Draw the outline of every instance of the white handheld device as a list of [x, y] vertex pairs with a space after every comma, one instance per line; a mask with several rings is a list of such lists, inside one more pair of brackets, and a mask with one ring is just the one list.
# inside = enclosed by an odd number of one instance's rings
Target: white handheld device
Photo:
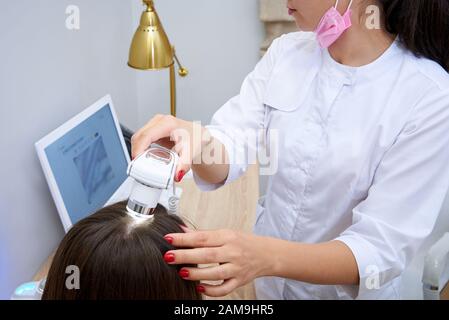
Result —
[[128, 168], [128, 173], [129, 177], [133, 178], [134, 182], [127, 206], [127, 210], [135, 217], [140, 218], [150, 218], [158, 204], [162, 191], [173, 187], [176, 169], [179, 161], [179, 157], [176, 153], [169, 149], [153, 144], [148, 150], [131, 162]]

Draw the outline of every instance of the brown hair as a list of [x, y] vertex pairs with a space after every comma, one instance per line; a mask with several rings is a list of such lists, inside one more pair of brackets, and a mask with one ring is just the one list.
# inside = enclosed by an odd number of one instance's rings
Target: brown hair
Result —
[[[170, 233], [183, 233], [180, 225], [184, 225], [183, 221], [177, 216], [169, 215], [163, 207], [157, 206], [153, 219], [139, 223], [132, 217], [127, 214], [125, 203], [120, 203], [101, 210], [76, 224], [63, 239], [54, 258], [47, 280], [42, 300], [114, 300], [118, 299], [131, 300], [196, 300], [201, 299], [201, 295], [196, 291], [196, 282], [183, 280], [177, 273], [182, 266], [175, 266], [169, 265], [164, 261], [163, 256], [167, 251], [175, 249], [163, 237]], [[71, 290], [66, 287], [67, 274], [65, 269], [69, 266], [75, 266], [79, 268], [80, 282], [80, 288]]]
[[387, 31], [393, 34], [397, 34], [403, 45], [417, 56], [424, 57], [433, 60], [441, 65], [449, 73], [449, 0], [380, 0], [384, 12], [386, 17], [386, 23]]

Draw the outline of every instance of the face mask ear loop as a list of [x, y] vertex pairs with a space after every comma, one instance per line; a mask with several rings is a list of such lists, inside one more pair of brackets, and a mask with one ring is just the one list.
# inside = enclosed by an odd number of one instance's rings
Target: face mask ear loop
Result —
[[344, 15], [343, 15], [345, 26], [346, 27], [350, 27], [352, 23], [351, 20], [350, 14], [351, 10], [351, 7], [353, 3], [353, 0], [351, 0], [347, 9]]
[[[349, 11], [351, 9], [353, 2], [353, 0], [351, 0], [346, 11]], [[339, 0], [336, 0], [335, 9], [338, 9]]]
[[347, 9], [348, 12], [351, 8], [353, 3], [353, 0], [351, 0]]
[[338, 9], [339, 0], [336, 0], [336, 3], [334, 7], [336, 9]]

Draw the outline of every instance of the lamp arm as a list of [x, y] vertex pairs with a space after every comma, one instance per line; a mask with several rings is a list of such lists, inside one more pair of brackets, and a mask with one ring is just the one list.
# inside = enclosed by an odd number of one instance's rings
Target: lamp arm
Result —
[[[177, 107], [176, 86], [176, 82], [175, 69], [174, 62], [170, 67], [170, 83], [171, 111], [171, 115], [176, 117], [177, 115]], [[173, 56], [179, 69], [178, 73], [181, 77], [185, 77], [190, 73], [187, 69], [183, 67], [178, 58], [176, 54], [175, 48], [173, 45]]]
[[188, 69], [184, 68], [180, 62], [178, 58], [174, 48], [173, 47], [174, 54], [174, 58], [177, 64], [179, 69], [178, 74], [182, 77], [186, 77], [189, 73]]
[[177, 105], [176, 86], [176, 81], [175, 68], [174, 64], [172, 64], [169, 69], [170, 73], [170, 107], [171, 115], [175, 117], [177, 116]]

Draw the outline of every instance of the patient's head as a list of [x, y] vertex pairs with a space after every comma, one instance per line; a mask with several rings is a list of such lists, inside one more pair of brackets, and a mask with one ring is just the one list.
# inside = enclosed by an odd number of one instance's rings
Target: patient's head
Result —
[[[185, 300], [196, 299], [202, 299], [196, 290], [197, 283], [183, 280], [177, 273], [182, 266], [170, 266], [163, 260], [163, 256], [167, 251], [175, 249], [162, 237], [170, 233], [182, 233], [181, 225], [185, 225], [179, 217], [167, 214], [166, 210], [160, 206], [156, 209], [154, 218], [140, 222], [136, 220], [127, 214], [125, 203], [120, 203], [101, 210], [95, 214], [79, 222], [70, 230], [61, 243], [54, 258], [47, 280], [43, 296], [43, 300], [104, 299], [169, 299], [181, 299]], [[73, 285], [77, 283], [68, 277], [75, 274], [71, 269], [66, 273], [68, 266], [75, 266], [79, 268], [80, 282], [80, 288], [69, 290], [66, 285], [66, 280]]]

